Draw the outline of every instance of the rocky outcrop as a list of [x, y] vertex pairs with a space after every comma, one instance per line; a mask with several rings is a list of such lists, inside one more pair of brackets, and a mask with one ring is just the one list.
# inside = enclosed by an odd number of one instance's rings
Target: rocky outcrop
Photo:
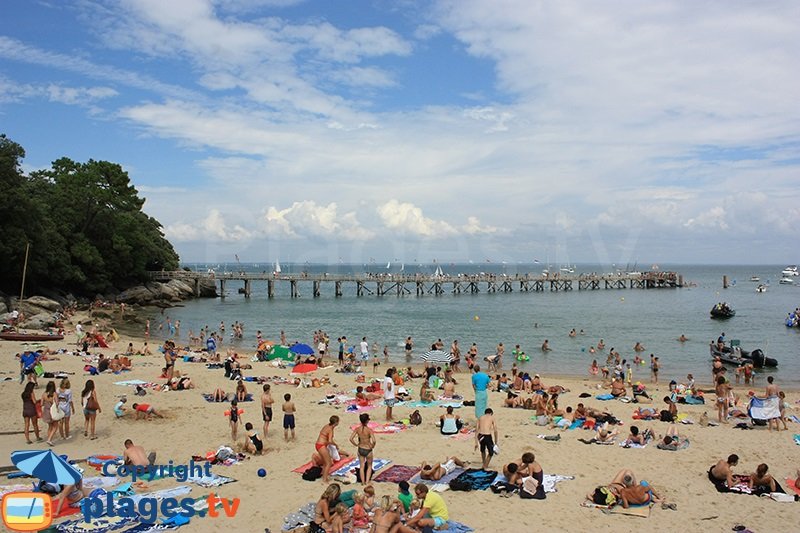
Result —
[[3, 315], [7, 313], [8, 312], [8, 308], [5, 302], [1, 300], [0, 301], [0, 315]]
[[[195, 294], [193, 285], [185, 281], [175, 279], [166, 283], [152, 282], [125, 290], [116, 297], [116, 301], [128, 304], [147, 305], [168, 305], [177, 303], [187, 299], [194, 298]], [[217, 297], [216, 286], [213, 281], [200, 283], [200, 297]]]
[[19, 324], [19, 327], [23, 329], [34, 330], [43, 330], [55, 326], [55, 317], [53, 312], [43, 312], [38, 314], [31, 316]]
[[24, 300], [21, 306], [23, 309], [28, 306], [42, 309], [53, 312], [57, 311], [61, 309], [61, 304], [57, 301], [40, 296], [33, 296]]

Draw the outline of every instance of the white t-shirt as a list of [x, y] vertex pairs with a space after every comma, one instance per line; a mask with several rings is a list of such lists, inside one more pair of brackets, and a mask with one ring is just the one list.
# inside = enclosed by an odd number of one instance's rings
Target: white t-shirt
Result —
[[369, 347], [367, 342], [365, 341], [361, 341], [360, 344], [360, 351], [362, 355], [365, 355], [369, 353]]
[[395, 391], [393, 379], [390, 377], [386, 377], [384, 380], [384, 399], [395, 400]]

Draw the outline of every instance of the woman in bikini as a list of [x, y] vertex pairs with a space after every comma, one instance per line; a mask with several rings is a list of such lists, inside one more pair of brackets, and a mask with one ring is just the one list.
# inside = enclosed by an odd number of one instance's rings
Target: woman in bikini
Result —
[[359, 462], [359, 473], [362, 484], [367, 485], [371, 482], [373, 471], [372, 467], [373, 459], [373, 451], [376, 444], [375, 434], [368, 426], [371, 417], [366, 413], [362, 413], [359, 417], [361, 425], [354, 430], [349, 439], [350, 443], [357, 447], [357, 451]]
[[391, 530], [393, 526], [400, 523], [400, 514], [398, 510], [399, 506], [398, 502], [393, 502], [389, 496], [382, 496], [380, 506], [375, 512], [373, 519], [373, 524], [370, 533], [387, 533]]
[[727, 424], [728, 410], [728, 398], [731, 388], [731, 387], [726, 381], [724, 376], [717, 376], [715, 389], [716, 395], [716, 402], [718, 413], [718, 422]]
[[341, 494], [341, 489], [339, 483], [331, 483], [325, 490], [316, 504], [315, 509], [315, 516], [314, 520], [310, 525], [309, 531], [313, 533], [324, 532], [331, 529], [332, 523], [334, 516], [334, 509], [338, 502]]
[[334, 440], [334, 429], [339, 423], [339, 417], [334, 415], [329, 418], [329, 424], [326, 424], [320, 431], [315, 447], [316, 451], [319, 453], [323, 460], [322, 472], [323, 476], [323, 482], [326, 483], [329, 481], [330, 468], [333, 462], [328, 446], [333, 445], [338, 448]]

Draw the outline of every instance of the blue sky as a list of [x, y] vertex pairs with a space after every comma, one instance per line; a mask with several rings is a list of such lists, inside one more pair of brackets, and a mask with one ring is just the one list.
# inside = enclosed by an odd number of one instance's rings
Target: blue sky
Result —
[[35, 170], [60, 157], [109, 160], [122, 164], [185, 261], [220, 262], [238, 255], [245, 261], [361, 262], [370, 257], [402, 260], [602, 262], [797, 263], [800, 218], [800, 5], [796, 2], [676, 2], [396, 1], [307, 2], [288, 0], [5, 1], [0, 29], [0, 130], [26, 148], [25, 170]]

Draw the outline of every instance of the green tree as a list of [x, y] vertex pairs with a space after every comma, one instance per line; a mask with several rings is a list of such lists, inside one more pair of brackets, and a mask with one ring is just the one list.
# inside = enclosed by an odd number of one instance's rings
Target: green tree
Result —
[[[4, 265], [2, 289], [9, 292], [16, 291], [8, 280], [19, 278], [26, 241], [32, 244], [28, 273], [31, 287], [68, 290], [80, 294], [90, 295], [128, 287], [146, 279], [146, 270], [178, 268], [178, 257], [171, 244], [165, 239], [160, 223], [142, 211], [144, 201], [130, 182], [128, 175], [120, 165], [104, 161], [75, 162], [67, 158], [57, 159], [48, 170], [39, 171], [26, 178], [21, 172], [19, 164], [24, 155], [23, 148], [2, 136], [0, 140], [0, 183], [5, 190], [14, 190], [15, 194], [3, 199], [0, 208], [10, 227], [0, 238], [0, 250], [8, 259]], [[14, 269], [20, 272], [13, 276]]]

